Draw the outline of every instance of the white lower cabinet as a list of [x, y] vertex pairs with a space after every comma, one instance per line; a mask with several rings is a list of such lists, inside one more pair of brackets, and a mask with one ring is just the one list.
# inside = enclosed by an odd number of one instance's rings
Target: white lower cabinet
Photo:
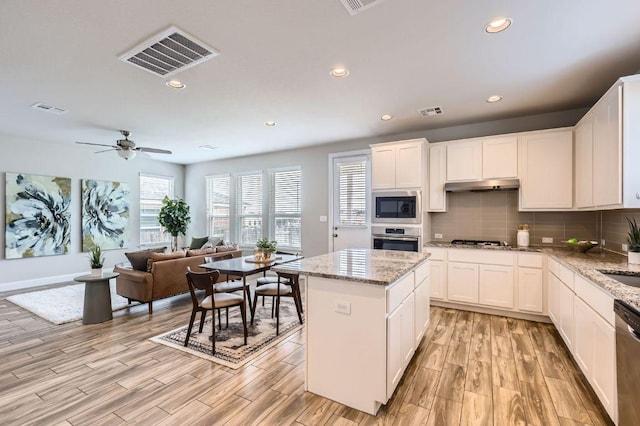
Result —
[[478, 302], [483, 305], [512, 309], [514, 306], [514, 268], [508, 266], [486, 265], [479, 265], [479, 295]]
[[542, 269], [528, 268], [519, 267], [518, 272], [518, 310], [536, 313], [544, 313], [543, 298], [543, 276]]
[[407, 365], [411, 359], [415, 350], [415, 333], [414, 329], [415, 325], [414, 311], [415, 293], [412, 292], [387, 318], [387, 398], [391, 397], [401, 378]]
[[478, 274], [479, 264], [455, 262], [449, 262], [447, 272], [448, 277], [447, 296], [448, 300], [476, 304], [478, 303], [478, 282], [479, 284]]
[[574, 306], [573, 299], [574, 295], [573, 291], [562, 282], [559, 282], [558, 289], [558, 299], [557, 299], [559, 310], [559, 315], [557, 327], [560, 334], [568, 348], [573, 352], [574, 342]]
[[550, 318], [554, 324], [558, 329], [559, 325], [559, 314], [558, 295], [559, 287], [561, 284], [559, 279], [553, 273], [549, 272], [548, 275], [547, 290], [547, 294], [548, 314]]
[[434, 299], [439, 299], [441, 300], [446, 299], [447, 291], [447, 273], [446, 262], [440, 261], [430, 260], [430, 297]]
[[416, 288], [414, 292], [415, 294], [415, 325], [414, 329], [415, 335], [415, 347], [417, 348], [423, 337], [430, 321], [430, 302], [429, 304], [430, 297], [429, 293], [430, 279], [428, 275]]
[[[552, 268], [557, 274], [563, 277], [564, 281], [549, 271], [548, 292], [549, 314], [583, 374], [588, 380], [599, 399], [613, 421], [617, 421], [616, 349], [613, 307], [613, 298], [588, 280], [576, 274], [569, 275], [568, 270], [554, 261]], [[574, 288], [569, 287], [573, 284]]]

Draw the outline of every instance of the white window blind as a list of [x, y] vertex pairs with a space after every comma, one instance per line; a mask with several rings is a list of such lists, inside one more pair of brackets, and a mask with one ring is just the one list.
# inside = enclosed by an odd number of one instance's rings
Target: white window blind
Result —
[[367, 222], [367, 162], [365, 157], [361, 159], [346, 160], [343, 162], [337, 162], [335, 173], [337, 177], [338, 205], [335, 206], [336, 210], [337, 225], [342, 226], [365, 226]]
[[171, 241], [170, 235], [164, 231], [158, 221], [158, 215], [162, 205], [162, 200], [166, 195], [170, 198], [174, 198], [174, 178], [170, 177], [140, 174], [139, 178], [140, 190], [139, 196], [140, 208], [140, 245], [144, 245], [165, 244]]
[[269, 223], [271, 232], [269, 238], [271, 240], [276, 240], [279, 248], [288, 249], [301, 249], [301, 172], [300, 168], [274, 170], [270, 171], [270, 191], [269, 198], [270, 202]]
[[221, 175], [217, 176], [208, 176], [206, 179], [207, 189], [207, 231], [209, 236], [217, 236], [222, 238], [226, 242], [231, 241], [231, 214], [230, 210], [231, 204], [230, 184], [231, 180], [230, 175]]
[[237, 241], [242, 245], [255, 245], [258, 239], [263, 238], [263, 179], [262, 172], [241, 174], [235, 177], [235, 185], [236, 217]]

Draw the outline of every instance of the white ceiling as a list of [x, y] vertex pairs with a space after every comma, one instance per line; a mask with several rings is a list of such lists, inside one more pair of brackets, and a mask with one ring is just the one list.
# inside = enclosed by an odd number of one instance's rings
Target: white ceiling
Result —
[[[497, 119], [590, 106], [618, 77], [640, 71], [640, 2], [636, 0], [534, 0], [473, 1], [387, 0], [352, 17], [338, 0], [108, 0], [1, 0], [0, 5], [0, 132], [55, 143], [82, 141], [110, 144], [119, 138], [118, 129], [129, 129], [138, 145], [173, 150], [173, 155], [153, 157], [183, 164], [366, 137], [396, 134]], [[120, 61], [117, 56], [173, 24], [220, 51], [220, 56], [175, 75], [188, 86], [183, 90], [168, 89], [162, 78]], [[485, 24], [495, 16], [508, 16], [515, 22], [508, 31], [491, 36], [482, 32]], [[30, 108], [37, 101], [70, 110], [64, 115], [49, 114]], [[328, 76], [331, 66], [344, 63], [352, 73], [342, 80]], [[416, 110], [436, 105], [443, 106], [442, 116], [422, 118]], [[494, 105], [484, 101], [491, 94], [503, 95], [504, 100]], [[92, 147], [76, 145], [79, 152], [91, 156]], [[383, 122], [378, 118], [385, 113], [394, 115], [393, 121]], [[218, 147], [214, 152], [198, 148], [206, 143]], [[265, 127], [264, 121], [277, 121], [276, 127]]]

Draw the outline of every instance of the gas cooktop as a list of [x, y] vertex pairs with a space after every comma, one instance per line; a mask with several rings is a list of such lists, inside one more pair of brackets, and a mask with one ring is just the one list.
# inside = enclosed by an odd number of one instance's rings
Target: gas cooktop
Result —
[[476, 240], [455, 239], [451, 241], [452, 246], [453, 245], [462, 245], [483, 246], [502, 246], [506, 245], [499, 241], [477, 240]]

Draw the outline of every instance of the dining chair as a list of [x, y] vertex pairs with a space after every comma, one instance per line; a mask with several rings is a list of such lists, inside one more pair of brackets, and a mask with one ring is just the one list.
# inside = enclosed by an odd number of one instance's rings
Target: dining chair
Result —
[[289, 297], [293, 299], [297, 312], [300, 323], [303, 324], [302, 311], [303, 311], [299, 283], [299, 273], [277, 272], [277, 282], [256, 287], [254, 294], [254, 300], [251, 312], [251, 324], [253, 325], [258, 296], [270, 296], [275, 298], [276, 335], [279, 334], [279, 319], [280, 297]]
[[[273, 284], [278, 282], [278, 276], [266, 276], [266, 270], [263, 274], [263, 277], [258, 278], [256, 281], [256, 287], [268, 284]], [[274, 255], [299, 255], [298, 251], [294, 253], [282, 251], [276, 251]], [[274, 313], [275, 303], [275, 297], [272, 297], [272, 313], [271, 315], [273, 319]], [[262, 300], [262, 306], [265, 307], [265, 298], [263, 295]]]
[[[219, 271], [215, 270], [204, 272], [193, 272], [188, 266], [186, 275], [193, 306], [190, 320], [184, 344], [185, 348], [187, 346], [197, 312], [201, 312], [201, 316], [199, 328], [199, 332], [202, 332], [207, 311], [212, 311], [212, 353], [215, 354], [215, 319], [214, 310], [218, 310], [235, 306], [239, 306], [240, 308], [244, 332], [244, 343], [246, 346], [248, 333], [247, 329], [245, 305], [244, 298], [235, 294], [221, 293], [216, 293], [215, 288], [217, 279], [219, 278]], [[204, 290], [205, 294], [203, 299], [199, 300], [196, 294], [196, 290]]]
[[[247, 299], [250, 303], [250, 288], [249, 284], [244, 285], [244, 280], [240, 279], [237, 282], [234, 278], [232, 281], [228, 281], [230, 277], [228, 273], [226, 276], [226, 282], [221, 282], [216, 284], [215, 289], [215, 293], [234, 293], [240, 291], [246, 291]], [[232, 254], [228, 253], [230, 254], [223, 255], [215, 259], [216, 261], [221, 260], [227, 260], [233, 258]], [[221, 329], [221, 315], [219, 310], [218, 313], [219, 329]], [[228, 327], [228, 308], [226, 311], [226, 327]]]

